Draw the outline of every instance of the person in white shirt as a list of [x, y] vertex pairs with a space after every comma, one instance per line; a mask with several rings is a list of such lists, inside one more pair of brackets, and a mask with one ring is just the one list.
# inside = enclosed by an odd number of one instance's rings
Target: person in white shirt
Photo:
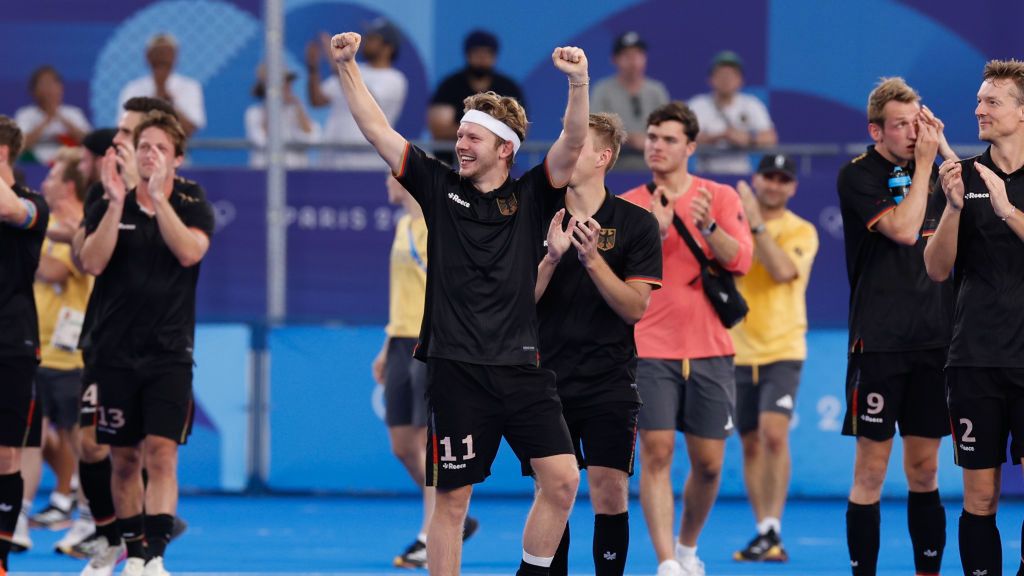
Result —
[[[353, 118], [346, 100], [343, 96], [339, 79], [335, 73], [321, 81], [319, 71], [321, 53], [330, 54], [330, 36], [321, 34], [319, 47], [315, 41], [308, 44], [306, 55], [308, 74], [307, 88], [310, 104], [315, 107], [331, 106], [329, 115], [324, 127], [322, 139], [323, 143], [350, 146], [365, 146], [365, 150], [323, 150], [320, 156], [320, 166], [352, 170], [383, 170], [387, 167], [361, 133]], [[383, 18], [377, 18], [368, 25], [364, 33], [361, 50], [364, 60], [359, 66], [363, 79], [391, 125], [395, 125], [403, 109], [409, 85], [404, 74], [393, 67], [401, 42], [401, 34], [395, 26]]]
[[34, 103], [16, 110], [15, 120], [24, 135], [24, 148], [25, 154], [35, 158], [40, 164], [50, 164], [61, 147], [65, 145], [75, 145], [81, 142], [91, 127], [83, 112], [80, 108], [63, 104], [63, 83], [61, 77], [55, 68], [47, 65], [36, 69], [30, 77], [29, 87]]
[[128, 83], [122, 90], [118, 99], [117, 115], [121, 114], [125, 102], [132, 97], [153, 97], [162, 99], [171, 103], [186, 135], [191, 136], [206, 125], [206, 117], [202, 87], [199, 82], [191, 78], [173, 72], [179, 46], [174, 36], [163, 32], [151, 38], [146, 47], [146, 58], [152, 74], [138, 78]]
[[[295, 72], [290, 71], [286, 73], [282, 98], [283, 102], [282, 118], [283, 122], [283, 137], [286, 146], [290, 144], [309, 144], [317, 142], [320, 136], [320, 126], [310, 119], [305, 108], [292, 89], [292, 85], [297, 76]], [[266, 93], [265, 79], [267, 74], [262, 64], [257, 71], [257, 81], [251, 93], [261, 102], [253, 104], [246, 110], [244, 119], [247, 140], [256, 147], [251, 150], [249, 165], [254, 168], [263, 168], [267, 166], [267, 157], [265, 148], [267, 144], [267, 110], [263, 101]], [[307, 150], [299, 149], [285, 151], [285, 167], [290, 168], [303, 168], [309, 166], [309, 155]]]
[[740, 92], [743, 85], [743, 62], [735, 52], [724, 51], [717, 54], [712, 61], [709, 79], [712, 92], [695, 96], [689, 102], [690, 109], [697, 115], [700, 131], [697, 142], [705, 147], [739, 151], [735, 153], [718, 154], [699, 158], [698, 171], [721, 174], [748, 174], [752, 172], [752, 167], [747, 149], [772, 147], [778, 143], [777, 134], [766, 106], [754, 96]]

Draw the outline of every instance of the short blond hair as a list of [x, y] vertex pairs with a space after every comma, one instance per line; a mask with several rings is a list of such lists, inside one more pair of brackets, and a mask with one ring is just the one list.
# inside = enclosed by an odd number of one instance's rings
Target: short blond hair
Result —
[[619, 115], [612, 113], [590, 113], [588, 126], [597, 136], [594, 142], [594, 150], [599, 151], [604, 148], [610, 148], [612, 152], [612, 157], [606, 169], [606, 173], [613, 168], [619, 156], [622, 144], [626, 141], [626, 131]]
[[[519, 138], [521, 142], [525, 140], [528, 124], [525, 111], [521, 104], [513, 97], [501, 96], [492, 91], [480, 93], [468, 97], [463, 100], [464, 108], [464, 113], [473, 110], [478, 110], [491, 116], [508, 126]], [[508, 162], [511, 167], [513, 158], [509, 157]], [[499, 145], [505, 141], [498, 137]]]
[[58, 151], [53, 160], [54, 164], [62, 163], [61, 176], [61, 182], [73, 182], [76, 196], [80, 202], [84, 202], [87, 189], [87, 184], [85, 176], [79, 171], [79, 163], [83, 155], [83, 148], [63, 146]]
[[915, 103], [920, 101], [920, 97], [917, 91], [910, 87], [902, 77], [882, 77], [869, 95], [867, 109], [867, 114], [869, 122], [883, 127], [885, 121], [884, 110], [887, 103], [894, 101], [901, 103]]
[[984, 81], [1001, 80], [1009, 80], [1013, 82], [1015, 91], [1014, 95], [1018, 106], [1024, 106], [1024, 61], [1020, 61], [1015, 59], [1007, 60], [992, 60], [986, 63], [983, 74]]

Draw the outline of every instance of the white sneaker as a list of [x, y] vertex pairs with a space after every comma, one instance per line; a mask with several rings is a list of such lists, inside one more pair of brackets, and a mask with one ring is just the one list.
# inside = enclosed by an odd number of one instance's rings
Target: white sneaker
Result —
[[705, 567], [703, 562], [696, 556], [692, 556], [678, 560], [682, 570], [680, 574], [684, 576], [705, 576]]
[[153, 557], [145, 565], [143, 576], [171, 576], [169, 572], [164, 569], [163, 557]]
[[[113, 571], [125, 552], [125, 546], [123, 543], [117, 546], [109, 546], [106, 542], [106, 538], [101, 538], [103, 541], [102, 549], [92, 556], [80, 576], [112, 576]], [[129, 574], [136, 576], [141, 573], [141, 567], [138, 573], [134, 572], [128, 572], [130, 566], [126, 565], [122, 574]]]
[[14, 552], [23, 552], [32, 549], [32, 541], [30, 535], [28, 513], [23, 509], [19, 515], [14, 533], [11, 539], [11, 550]]
[[73, 555], [73, 547], [81, 543], [91, 536], [95, 531], [95, 524], [89, 519], [78, 518], [72, 524], [70, 528], [58, 542], [54, 546], [56, 552], [62, 554], [69, 555]]
[[142, 558], [130, 557], [125, 562], [125, 564], [119, 576], [144, 576], [145, 562]]
[[684, 576], [685, 574], [682, 567], [678, 561], [674, 559], [670, 559], [662, 562], [658, 565], [656, 576]]

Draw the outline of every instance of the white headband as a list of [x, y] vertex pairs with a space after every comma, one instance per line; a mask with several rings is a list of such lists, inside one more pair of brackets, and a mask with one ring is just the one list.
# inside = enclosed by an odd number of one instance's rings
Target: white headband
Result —
[[477, 124], [487, 129], [503, 140], [511, 141], [513, 145], [514, 155], [517, 153], [521, 145], [521, 141], [517, 134], [509, 126], [485, 112], [478, 110], [470, 110], [464, 114], [461, 122], [467, 122]]

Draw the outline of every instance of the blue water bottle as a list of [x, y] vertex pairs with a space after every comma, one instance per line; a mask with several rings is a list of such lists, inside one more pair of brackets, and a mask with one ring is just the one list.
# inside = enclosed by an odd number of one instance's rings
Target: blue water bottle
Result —
[[890, 174], [888, 181], [888, 188], [893, 199], [896, 204], [902, 202], [909, 190], [912, 180], [910, 174], [905, 171], [901, 166], [894, 166]]

